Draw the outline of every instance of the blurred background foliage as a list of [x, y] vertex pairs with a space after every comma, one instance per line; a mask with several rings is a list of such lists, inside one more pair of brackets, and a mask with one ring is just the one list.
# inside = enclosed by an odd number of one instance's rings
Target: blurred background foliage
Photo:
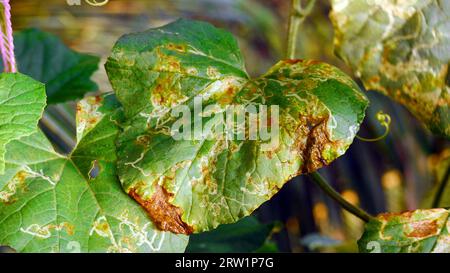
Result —
[[[11, 0], [14, 31], [34, 27], [56, 34], [70, 47], [78, 51], [91, 53], [101, 57], [100, 68], [92, 77], [102, 91], [111, 91], [103, 65], [114, 43], [121, 35], [163, 25], [177, 18], [182, 17], [208, 21], [231, 32], [237, 37], [246, 61], [247, 69], [252, 76], [259, 76], [284, 55], [285, 40], [290, 4], [288, 0], [111, 0], [104, 6], [94, 7], [81, 0], [79, 6], [69, 6], [65, 0], [34, 1], [30, 0]], [[373, 214], [388, 211], [394, 212], [431, 206], [430, 193], [450, 166], [450, 146], [447, 140], [430, 135], [405, 109], [379, 94], [367, 91], [371, 104], [359, 135], [366, 137], [373, 137], [383, 134], [384, 128], [379, 125], [375, 116], [380, 109], [392, 117], [390, 134], [379, 142], [364, 142], [356, 139], [346, 154], [320, 171], [349, 202], [357, 204]], [[248, 252], [268, 252], [272, 251], [293, 252], [357, 252], [356, 241], [362, 233], [363, 223], [352, 215], [344, 211], [332, 200], [326, 196], [304, 175], [293, 179], [273, 198], [257, 210], [255, 214], [233, 225], [227, 225], [208, 233], [193, 236], [187, 251]], [[333, 53], [333, 30], [328, 15], [330, 7], [327, 0], [318, 0], [312, 12], [300, 28], [297, 57], [323, 61], [336, 65], [351, 75], [350, 71]], [[49, 106], [41, 123], [46, 133], [60, 151], [69, 153], [75, 142], [74, 102]], [[448, 190], [443, 199], [446, 206], [450, 206]]]

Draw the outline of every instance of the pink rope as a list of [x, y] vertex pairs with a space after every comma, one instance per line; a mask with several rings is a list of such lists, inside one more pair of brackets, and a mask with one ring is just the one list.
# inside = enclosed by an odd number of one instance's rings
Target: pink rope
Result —
[[0, 49], [3, 61], [4, 67], [4, 72], [17, 72], [17, 70], [14, 53], [13, 33], [11, 19], [10, 7], [9, 0], [0, 0], [3, 7], [4, 13], [2, 17], [4, 18], [4, 24], [1, 29], [1, 34], [2, 36], [0, 40]]

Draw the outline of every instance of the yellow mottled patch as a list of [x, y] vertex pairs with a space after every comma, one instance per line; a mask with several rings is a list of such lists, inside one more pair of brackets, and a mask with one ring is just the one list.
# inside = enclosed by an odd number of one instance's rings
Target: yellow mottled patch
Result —
[[209, 66], [207, 69], [207, 73], [208, 77], [215, 79], [220, 78], [220, 73], [216, 68]]
[[164, 54], [162, 49], [158, 48], [156, 51], [157, 56], [158, 54], [157, 62], [154, 67], [154, 70], [164, 72], [162, 71], [169, 72], [178, 72], [178, 73], [182, 72], [182, 69], [180, 61], [176, 56]]
[[90, 96], [85, 99], [81, 100], [77, 105], [76, 121], [77, 125], [76, 132], [77, 130], [77, 140], [79, 141], [82, 137], [99, 123], [102, 118], [105, 115], [98, 110], [102, 106], [103, 98], [99, 96]]
[[20, 171], [5, 185], [4, 190], [0, 191], [0, 201], [4, 203], [9, 203], [13, 201], [12, 198], [16, 193], [19, 187], [25, 187], [25, 180], [27, 177], [28, 173], [24, 171]]
[[186, 69], [186, 73], [194, 76], [198, 75], [198, 70], [194, 67], [189, 67], [187, 68]]
[[167, 49], [175, 51], [182, 53], [185, 53], [186, 51], [186, 45], [178, 44], [169, 43], [168, 45], [167, 43]]
[[67, 234], [72, 235], [74, 234], [74, 226], [71, 224], [66, 222], [62, 222], [62, 223], [55, 225], [56, 224], [51, 224], [43, 226], [42, 226], [38, 224], [33, 224], [29, 226], [26, 228], [20, 228], [21, 232], [29, 234], [33, 236], [45, 239], [50, 238], [52, 234], [51, 232], [52, 230], [59, 231], [66, 230]]
[[173, 75], [167, 74], [161, 74], [156, 82], [154, 87], [150, 90], [151, 94], [151, 100], [152, 104], [156, 107], [165, 107], [167, 108], [175, 106], [187, 100], [189, 98], [184, 95], [179, 82], [175, 81]]
[[108, 223], [105, 216], [102, 216], [95, 221], [92, 228], [91, 227], [90, 235], [94, 234], [94, 232], [98, 235], [102, 237], [108, 237], [113, 236]]
[[225, 77], [212, 83], [205, 88], [200, 95], [201, 95], [204, 100], [213, 99], [218, 100], [218, 103], [223, 105], [231, 102], [234, 98], [237, 92], [241, 90], [241, 89], [245, 83], [245, 80], [232, 76], [228, 76], [230, 77]]

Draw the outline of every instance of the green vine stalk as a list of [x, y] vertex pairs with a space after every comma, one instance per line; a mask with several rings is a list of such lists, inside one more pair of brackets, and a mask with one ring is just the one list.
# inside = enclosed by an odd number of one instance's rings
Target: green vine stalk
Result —
[[306, 18], [311, 12], [315, 4], [316, 0], [311, 0], [307, 3], [305, 7], [302, 7], [302, 0], [292, 0], [291, 5], [291, 13], [289, 19], [288, 32], [287, 36], [286, 49], [286, 58], [290, 59], [294, 59], [296, 54], [296, 50], [297, 40], [299, 28]]
[[441, 183], [439, 183], [439, 186], [437, 191], [434, 197], [432, 205], [432, 208], [436, 208], [439, 207], [440, 202], [442, 198], [444, 191], [449, 182], [450, 178], [450, 168], [447, 168], [447, 169], [442, 179]]
[[317, 185], [329, 196], [337, 202], [346, 210], [359, 218], [364, 221], [367, 222], [374, 218], [374, 217], [369, 214], [365, 211], [353, 205], [347, 201], [337, 192], [333, 189], [330, 185], [318, 172], [314, 172], [309, 175], [310, 177], [315, 183]]

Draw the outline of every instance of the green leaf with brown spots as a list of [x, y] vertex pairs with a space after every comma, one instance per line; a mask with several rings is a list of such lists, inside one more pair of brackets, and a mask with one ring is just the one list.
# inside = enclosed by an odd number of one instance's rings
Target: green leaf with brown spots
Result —
[[316, 61], [290, 60], [281, 61], [260, 78], [250, 79], [245, 70], [243, 60], [236, 41], [228, 32], [218, 29], [207, 23], [185, 20], [180, 20], [162, 27], [124, 36], [116, 43], [106, 64], [107, 73], [125, 114], [124, 131], [118, 137], [118, 174], [124, 189], [144, 207], [159, 229], [185, 234], [210, 230], [221, 224], [234, 222], [250, 213], [270, 198], [290, 179], [296, 175], [314, 171], [342, 155], [351, 143], [363, 119], [368, 102], [355, 83], [336, 67]]
[[450, 52], [450, 2], [446, 0], [400, 1], [391, 0], [385, 1], [361, 1], [333, 0], [331, 16], [335, 31], [335, 45], [337, 55], [345, 61], [362, 81], [367, 89], [379, 91], [405, 106], [433, 132], [450, 138], [450, 76], [449, 72]]
[[0, 245], [7, 245], [20, 252], [182, 252], [187, 244], [187, 237], [156, 230], [144, 210], [123, 192], [116, 175], [116, 158], [114, 142], [119, 130], [116, 123], [121, 115], [118, 102], [112, 94], [101, 97], [89, 97], [78, 104], [77, 126], [78, 140], [77, 146], [70, 156], [66, 157], [56, 153], [41, 131], [11, 142], [7, 145], [6, 164], [6, 173], [0, 176]]
[[43, 112], [45, 105], [45, 89], [43, 84], [34, 80], [27, 76], [17, 73], [2, 73], [0, 76], [0, 174], [3, 174], [5, 170], [5, 160], [6, 146], [9, 142], [31, 134], [37, 131], [37, 124]]
[[431, 252], [444, 253], [450, 253], [450, 227], [449, 210], [445, 209], [430, 209], [428, 210], [418, 210], [400, 213], [389, 213], [381, 214], [366, 224], [365, 231], [358, 243], [360, 252], [383, 253], [427, 253]]

